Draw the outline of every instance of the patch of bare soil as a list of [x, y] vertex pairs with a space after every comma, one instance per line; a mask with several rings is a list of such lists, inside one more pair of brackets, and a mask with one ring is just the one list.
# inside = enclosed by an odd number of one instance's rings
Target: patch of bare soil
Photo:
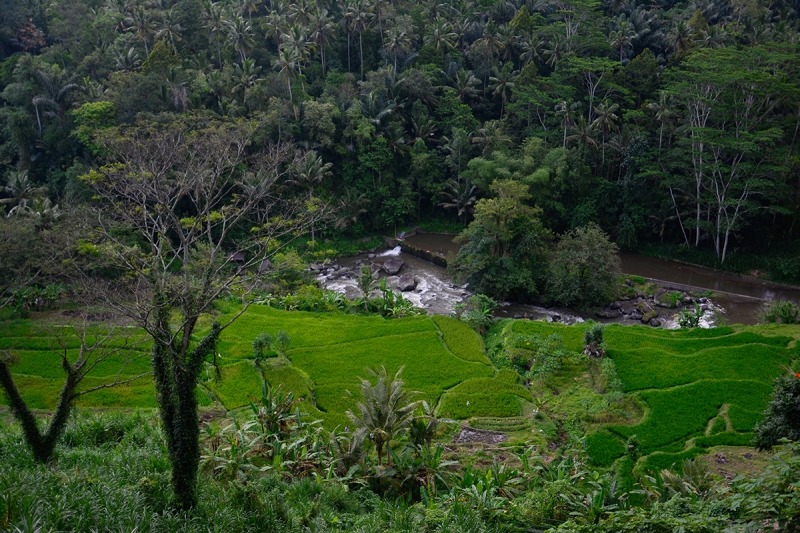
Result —
[[503, 433], [485, 430], [476, 429], [464, 426], [452, 442], [459, 444], [468, 443], [479, 443], [496, 444], [504, 442], [507, 440], [507, 435]]

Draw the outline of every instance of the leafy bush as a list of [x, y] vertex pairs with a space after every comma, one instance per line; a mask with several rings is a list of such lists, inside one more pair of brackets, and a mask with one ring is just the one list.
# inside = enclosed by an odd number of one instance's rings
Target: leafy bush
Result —
[[599, 346], [604, 343], [604, 331], [605, 327], [601, 324], [597, 323], [593, 323], [584, 331], [584, 344], [589, 345], [593, 343]]
[[795, 324], [800, 323], [800, 306], [790, 301], [780, 300], [767, 302], [763, 304], [759, 313], [759, 318], [761, 323], [772, 323]]
[[770, 449], [778, 443], [783, 438], [793, 441], [800, 441], [800, 373], [793, 373], [777, 378], [774, 382], [774, 390], [768, 407], [764, 414], [764, 419], [756, 425], [755, 430], [757, 437], [757, 446], [761, 449]]
[[699, 327], [703, 312], [699, 304], [695, 302], [694, 305], [694, 310], [683, 309], [678, 315], [677, 321], [680, 327], [686, 329]]
[[482, 294], [475, 294], [462, 303], [456, 304], [454, 312], [454, 317], [468, 324], [482, 335], [493, 321], [493, 313], [497, 306], [497, 302], [491, 298]]

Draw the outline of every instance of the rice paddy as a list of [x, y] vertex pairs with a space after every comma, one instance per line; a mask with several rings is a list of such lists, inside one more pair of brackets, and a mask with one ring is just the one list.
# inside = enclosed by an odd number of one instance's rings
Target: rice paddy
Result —
[[[556, 419], [533, 407], [543, 400], [535, 386], [525, 387], [517, 373], [507, 368], [497, 370], [486, 355], [483, 340], [464, 323], [442, 316], [386, 320], [375, 316], [280, 311], [264, 306], [253, 306], [222, 334], [218, 346], [221, 379], [209, 364], [196, 394], [201, 405], [211, 409], [238, 410], [261, 396], [263, 382], [294, 394], [301, 411], [332, 429], [348, 424], [347, 411], [354, 408], [359, 398], [359, 378], [368, 376], [368, 369], [385, 366], [391, 374], [401, 368], [406, 387], [435, 407], [441, 418], [467, 420], [525, 435], [534, 432], [557, 438]], [[626, 453], [626, 441], [635, 435], [639, 452], [649, 467], [666, 467], [718, 445], [748, 445], [770, 396], [772, 379], [800, 357], [800, 328], [783, 326], [725, 327], [708, 330], [665, 331], [646, 327], [612, 325], [605, 328], [606, 355], [614, 361], [627, 406], [641, 405], [640, 413], [627, 423], [595, 416], [589, 412], [602, 411], [605, 391], [591, 391], [585, 367], [571, 359], [555, 374], [572, 388], [551, 394], [548, 401], [576, 412], [583, 410], [589, 430], [586, 441], [587, 454], [596, 466], [609, 466]], [[18, 357], [13, 369], [20, 390], [33, 409], [54, 409], [63, 380], [60, 352], [74, 358], [80, 348], [76, 338], [62, 335], [62, 345], [56, 339], [65, 326], [27, 319], [0, 323], [0, 348]], [[156, 408], [151, 377], [145, 376], [126, 384], [80, 397], [78, 406], [92, 408]], [[150, 345], [140, 341], [129, 354], [134, 357], [115, 356], [98, 365], [84, 382], [87, 388], [118, 377], [125, 379], [149, 372]], [[582, 348], [585, 325], [569, 326], [528, 321], [510, 321], [507, 330], [517, 335], [560, 336], [565, 350], [578, 353]], [[291, 339], [282, 354], [255, 362], [252, 341], [263, 332], [275, 337], [282, 330]], [[119, 346], [126, 338], [145, 339], [137, 330], [120, 328], [110, 343]], [[100, 322], [96, 334], [102, 334]]]
[[[608, 425], [590, 434], [587, 440], [587, 451], [595, 464], [605, 467], [624, 454], [626, 440], [635, 435], [648, 466], [664, 467], [704, 452], [706, 448], [717, 445], [748, 445], [752, 442], [754, 425], [759, 421], [770, 397], [773, 378], [781, 374], [789, 364], [800, 357], [795, 336], [800, 335], [800, 328], [778, 328], [766, 326], [669, 331], [649, 328], [611, 325], [605, 329], [605, 342], [608, 347], [607, 356], [614, 360], [625, 393], [637, 397], [646, 409], [643, 419], [632, 425]], [[566, 347], [573, 350], [580, 348], [584, 328], [528, 322], [514, 323], [514, 332], [541, 335], [556, 333], [562, 336]]]

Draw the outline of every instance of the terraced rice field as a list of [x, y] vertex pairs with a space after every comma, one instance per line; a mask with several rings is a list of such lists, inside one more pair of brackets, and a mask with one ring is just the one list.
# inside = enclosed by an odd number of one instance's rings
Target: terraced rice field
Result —
[[[464, 324], [446, 317], [422, 317], [388, 320], [382, 318], [324, 313], [285, 312], [261, 306], [253, 306], [224, 332], [218, 344], [222, 379], [216, 380], [210, 367], [198, 395], [201, 405], [211, 406], [215, 401], [229, 410], [243, 407], [261, 394], [262, 378], [253, 361], [252, 341], [262, 331], [274, 335], [283, 330], [292, 338], [285, 358], [272, 358], [262, 362], [263, 376], [272, 385], [278, 385], [304, 399], [301, 409], [312, 418], [322, 418], [330, 428], [347, 424], [345, 412], [356, 405], [360, 375], [367, 378], [367, 369], [383, 366], [391, 373], [404, 366], [403, 377], [408, 389], [419, 393], [419, 397], [436, 406], [444, 392], [457, 386], [466, 387], [447, 397], [441, 407], [445, 416], [464, 418], [475, 412], [491, 416], [519, 415], [520, 411], [518, 397], [530, 394], [507, 375], [493, 379], [496, 371], [484, 353], [481, 338]], [[8, 349], [20, 357], [13, 369], [20, 389], [34, 408], [53, 409], [63, 379], [53, 329], [32, 321], [17, 321], [0, 325], [0, 349]], [[150, 408], [156, 405], [150, 376], [134, 383], [87, 395], [81, 399], [80, 405], [86, 407]], [[123, 374], [136, 375], [149, 370], [149, 345], [137, 346], [139, 357]], [[110, 379], [120, 370], [120, 360], [108, 360], [91, 379], [92, 383]], [[462, 400], [470, 403], [471, 410], [460, 409]], [[76, 353], [78, 346], [75, 339], [70, 347]]]
[[[654, 467], [666, 467], [685, 458], [692, 457], [715, 445], [747, 445], [752, 442], [754, 426], [760, 418], [770, 396], [772, 379], [782, 373], [787, 365], [800, 358], [798, 343], [800, 328], [785, 326], [724, 327], [709, 330], [667, 331], [643, 327], [613, 326], [606, 327], [605, 336], [609, 357], [613, 358], [626, 393], [636, 395], [645, 406], [645, 417], [635, 425], [611, 425], [597, 431], [588, 438], [588, 452], [597, 465], [607, 466], [623, 454], [625, 441], [633, 435], [637, 436], [642, 454], [648, 455], [647, 462]], [[516, 332], [542, 335], [556, 333], [563, 336], [567, 349], [581, 349], [583, 328], [536, 323], [517, 323], [514, 328]]]

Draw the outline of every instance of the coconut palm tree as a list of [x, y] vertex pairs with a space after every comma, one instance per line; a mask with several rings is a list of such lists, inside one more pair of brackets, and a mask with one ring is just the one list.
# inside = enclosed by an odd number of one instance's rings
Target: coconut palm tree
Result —
[[587, 146], [597, 147], [597, 142], [594, 138], [596, 131], [595, 123], [589, 123], [584, 115], [580, 115], [577, 120], [571, 125], [570, 130], [574, 133], [566, 137], [567, 144], [575, 140], [581, 147], [589, 147]]
[[482, 146], [482, 155], [489, 155], [497, 149], [502, 146], [511, 144], [511, 139], [505, 133], [502, 121], [496, 120], [490, 120], [485, 123], [483, 127], [477, 130], [472, 138], [472, 143], [478, 146]]
[[134, 47], [130, 47], [127, 53], [123, 52], [119, 52], [115, 58], [115, 66], [117, 70], [128, 71], [132, 71], [138, 69], [141, 64], [141, 60]]
[[363, 400], [357, 404], [356, 412], [348, 410], [346, 414], [352, 421], [366, 432], [375, 445], [378, 456], [379, 464], [382, 464], [384, 447], [387, 451], [387, 463], [391, 464], [390, 444], [392, 439], [400, 433], [406, 430], [412, 421], [419, 402], [412, 399], [414, 393], [406, 392], [401, 376], [403, 368], [399, 369], [394, 376], [390, 377], [385, 367], [375, 370], [368, 370], [369, 374], [377, 380], [374, 385], [369, 380], [361, 378], [360, 391]]
[[11, 197], [0, 199], [0, 204], [13, 206], [9, 213], [9, 216], [25, 210], [29, 202], [47, 193], [47, 187], [33, 187], [29, 179], [27, 170], [13, 171], [9, 173], [6, 184], [1, 190]]
[[382, 25], [384, 10], [388, 5], [386, 0], [371, 0], [371, 9], [374, 14], [376, 22], [377, 22], [382, 46], [384, 45], [384, 33], [382, 29]]
[[430, 46], [443, 56], [450, 50], [454, 48], [455, 40], [457, 36], [452, 30], [452, 25], [444, 19], [440, 17], [434, 20], [432, 24], [428, 27], [428, 32], [424, 37], [423, 41], [425, 45]]
[[384, 42], [384, 47], [389, 53], [393, 55], [394, 61], [394, 72], [397, 72], [397, 64], [399, 56], [403, 56], [410, 50], [411, 44], [411, 40], [405, 31], [401, 30], [397, 25], [393, 28], [391, 28], [386, 31], [386, 38]]
[[177, 53], [176, 42], [182, 40], [181, 33], [183, 29], [179, 22], [179, 17], [174, 5], [173, 7], [166, 11], [163, 18], [157, 26], [158, 28], [155, 34], [156, 39], [165, 41], [171, 48], [173, 52]]
[[226, 28], [227, 19], [223, 7], [217, 2], [212, 2], [209, 0], [205, 0], [203, 4], [204, 9], [203, 18], [203, 25], [209, 32], [209, 40], [214, 42], [217, 47], [219, 67], [222, 70], [221, 47], [220, 35]]
[[278, 56], [274, 61], [273, 69], [277, 70], [286, 79], [289, 92], [290, 101], [293, 101], [291, 83], [297, 76], [296, 70], [297, 68], [297, 58], [289, 50], [282, 48], [279, 52]]
[[261, 4], [261, 0], [239, 0], [239, 5], [241, 13], [247, 13], [248, 17], [248, 21], [252, 26], [252, 14], [258, 12]]
[[350, 4], [353, 14], [353, 28], [359, 35], [360, 64], [361, 70], [361, 80], [364, 81], [363, 41], [363, 33], [370, 25], [371, 21], [374, 17], [374, 14], [370, 12], [370, 7], [366, 0], [355, 0]]
[[607, 135], [612, 131], [616, 129], [616, 123], [620, 118], [615, 114], [619, 107], [616, 103], [612, 104], [607, 101], [605, 101], [596, 106], [594, 111], [596, 117], [592, 124], [596, 128], [600, 130], [602, 134], [602, 162], [604, 165], [605, 147], [606, 145], [605, 140]]
[[518, 72], [512, 71], [512, 63], [506, 63], [500, 71], [494, 66], [492, 70], [493, 74], [489, 79], [489, 84], [488, 91], [492, 93], [495, 97], [500, 97], [501, 101], [500, 119], [503, 115], [505, 102], [511, 97], [515, 86], [514, 80], [516, 79]]
[[687, 25], [685, 21], [680, 20], [668, 34], [669, 47], [671, 48], [673, 52], [677, 53], [691, 48], [693, 39], [692, 36], [692, 29]]
[[[310, 150], [297, 160], [297, 163], [292, 166], [290, 177], [287, 182], [297, 185], [308, 190], [310, 196], [314, 197], [314, 187], [326, 178], [331, 176], [333, 164], [329, 162], [324, 164], [322, 157], [314, 150]], [[311, 228], [312, 243], [315, 242], [314, 224]]]
[[617, 29], [613, 30], [609, 33], [609, 38], [610, 46], [618, 51], [620, 61], [623, 65], [627, 63], [627, 48], [633, 48], [633, 43], [637, 37], [637, 33], [633, 25], [626, 20], [621, 20], [618, 24]]
[[520, 38], [516, 31], [512, 28], [508, 26], [504, 26], [498, 33], [498, 39], [501, 44], [501, 59], [506, 62], [510, 62], [514, 61]]
[[151, 12], [140, 5], [125, 21], [128, 26], [127, 31], [134, 32], [136, 36], [143, 41], [145, 49], [146, 55], [149, 56], [148, 36], [155, 33], [154, 22]]
[[293, 56], [297, 58], [297, 67], [303, 90], [305, 90], [302, 75], [302, 64], [307, 61], [310, 56], [313, 47], [312, 43], [308, 41], [305, 31], [297, 24], [295, 24], [285, 32], [282, 36], [283, 43], [282, 47], [290, 51]]
[[280, 48], [282, 44], [282, 36], [287, 25], [287, 18], [283, 13], [283, 4], [279, 3], [277, 5], [280, 9], [275, 9], [270, 12], [261, 24], [261, 29], [264, 30], [266, 38], [272, 38], [275, 40], [277, 48]]
[[561, 123], [564, 132], [563, 137], [563, 147], [566, 148], [567, 136], [567, 130], [573, 123], [573, 118], [579, 104], [571, 99], [557, 103], [555, 107], [555, 115], [561, 117]]
[[347, 36], [347, 53], [348, 73], [351, 72], [351, 37], [354, 30], [354, 26], [355, 10], [351, 7], [355, 0], [340, 0], [342, 17], [340, 20], [343, 30]]
[[672, 96], [663, 91], [659, 93], [659, 102], [652, 102], [647, 105], [648, 109], [655, 113], [655, 118], [660, 122], [659, 143], [659, 151], [661, 150], [665, 125], [671, 123], [670, 119], [675, 113], [675, 108]]
[[445, 73], [446, 86], [444, 88], [453, 92], [462, 102], [466, 102], [478, 96], [480, 92], [479, 88], [481, 81], [475, 77], [472, 71], [461, 69], [450, 75]]
[[463, 53], [467, 49], [468, 45], [468, 36], [472, 31], [475, 26], [475, 22], [468, 18], [460, 16], [452, 23], [452, 32], [455, 34], [454, 43]]
[[46, 117], [63, 121], [70, 106], [73, 92], [81, 87], [75, 82], [75, 78], [56, 66], [52, 68], [50, 72], [38, 69], [33, 72], [34, 76], [44, 92], [34, 97], [32, 101], [35, 108], [40, 139], [42, 135], [42, 124], [40, 114], [40, 107], [45, 109], [42, 114]]
[[493, 19], [489, 19], [484, 28], [483, 34], [482, 38], [477, 41], [484, 43], [493, 55], [499, 55], [503, 48], [503, 44], [500, 31], [497, 25]]
[[310, 38], [320, 52], [322, 70], [324, 75], [326, 71], [325, 51], [330, 45], [335, 36], [334, 24], [328, 15], [327, 9], [319, 8], [313, 18], [311, 24], [312, 32]]
[[232, 92], [241, 95], [240, 101], [244, 104], [249, 107], [250, 93], [254, 87], [264, 80], [258, 76], [262, 68], [256, 64], [252, 58], [249, 58], [240, 65], [235, 63], [233, 76], [235, 83]]
[[293, 0], [289, 5], [289, 16], [294, 24], [298, 24], [304, 28], [309, 26], [314, 16], [314, 4], [313, 0]]
[[226, 25], [228, 33], [228, 37], [230, 42], [239, 54], [242, 62], [247, 59], [247, 55], [251, 50], [254, 45], [252, 27], [244, 18], [239, 15], [235, 15], [232, 19], [228, 21]]
[[473, 185], [467, 180], [463, 182], [451, 179], [447, 183], [444, 190], [440, 194], [443, 200], [439, 205], [445, 209], [455, 209], [457, 213], [457, 217], [463, 220], [465, 228], [467, 224], [467, 215], [473, 213], [473, 208], [477, 200], [476, 193], [477, 187]]
[[534, 35], [530, 35], [520, 40], [520, 46], [521, 50], [520, 59], [523, 65], [526, 65], [536, 59], [540, 60], [546, 43]]
[[558, 62], [569, 54], [569, 44], [564, 36], [560, 34], [555, 34], [551, 39], [547, 49], [542, 53], [547, 57], [546, 64], [554, 69]]

